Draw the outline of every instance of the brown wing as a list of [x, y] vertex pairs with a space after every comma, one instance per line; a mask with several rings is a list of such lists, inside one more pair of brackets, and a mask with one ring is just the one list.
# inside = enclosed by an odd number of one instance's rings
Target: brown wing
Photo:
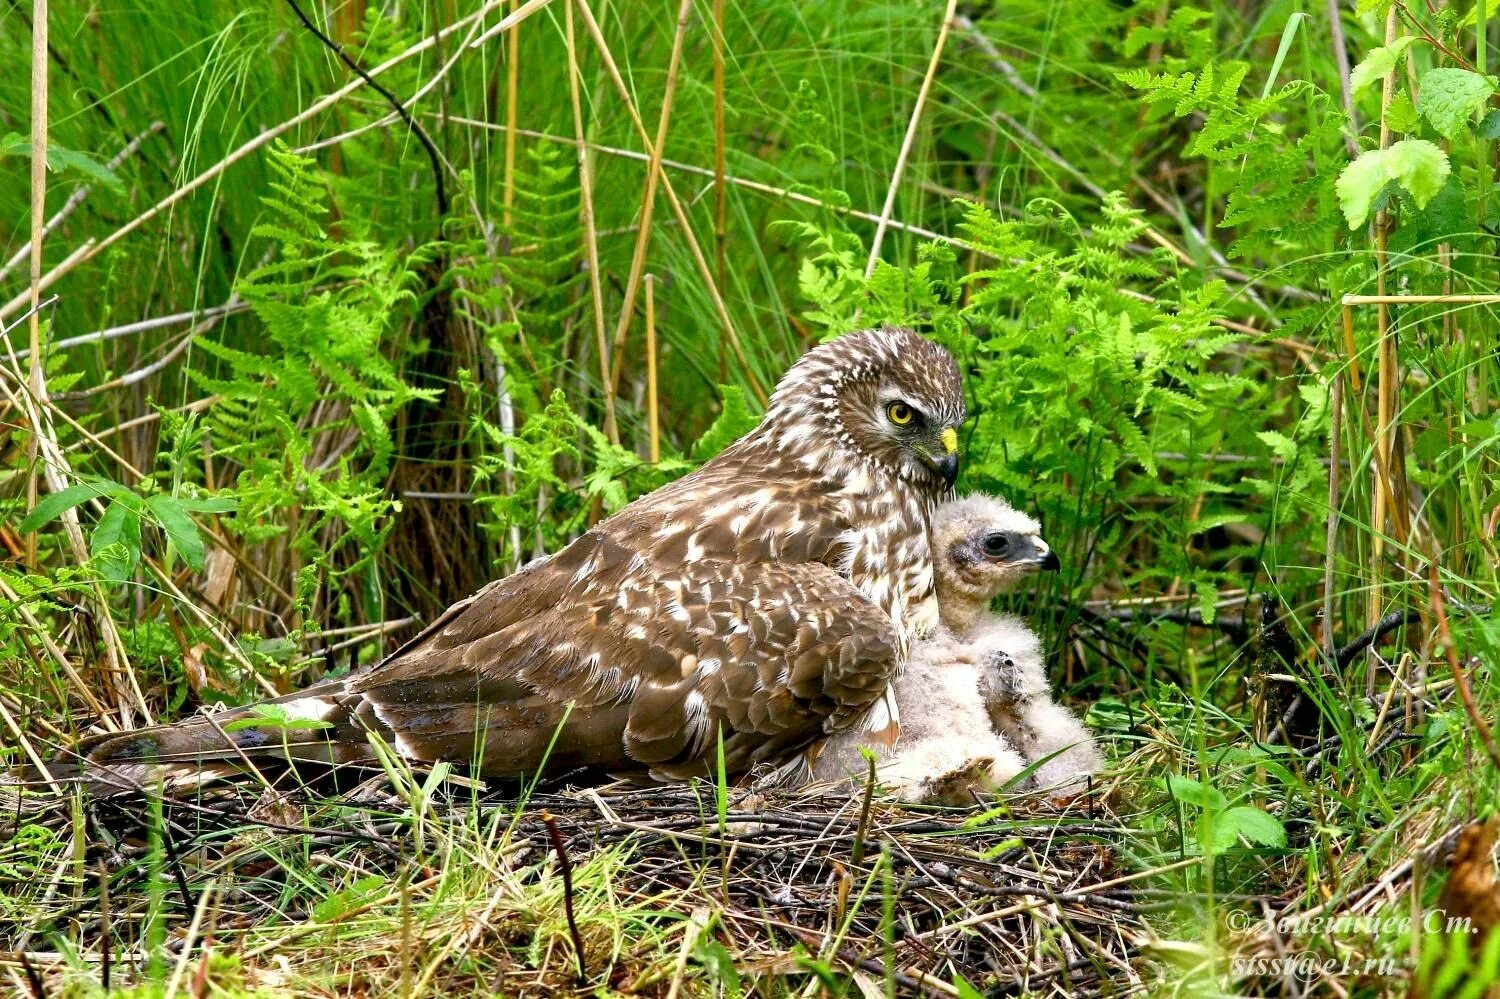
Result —
[[822, 564], [734, 563], [704, 560], [682, 564], [670, 578], [654, 578], [637, 552], [606, 534], [591, 532], [554, 557], [497, 582], [450, 609], [429, 628], [372, 669], [279, 698], [288, 716], [308, 724], [286, 730], [258, 725], [220, 734], [255, 708], [106, 739], [84, 748], [98, 769], [144, 762], [232, 762], [243, 754], [340, 763], [374, 762], [366, 732], [376, 732], [408, 759], [473, 763], [493, 777], [532, 774], [545, 761], [552, 772], [583, 766], [649, 770], [664, 777], [701, 774], [715, 754], [716, 734], [722, 729], [727, 768], [735, 773], [786, 760], [833, 729], [849, 724], [882, 693], [897, 663], [897, 637], [889, 620], [844, 578]]
[[350, 691], [363, 696], [368, 711], [395, 734], [403, 751], [417, 758], [464, 758], [481, 751], [486, 774], [515, 774], [533, 771], [554, 739], [552, 765], [644, 766], [666, 775], [700, 771], [722, 727], [729, 769], [742, 771], [762, 761], [780, 761], [862, 712], [882, 691], [897, 662], [897, 642], [891, 623], [844, 579], [822, 564], [731, 563], [703, 560], [681, 564], [671, 578], [654, 578], [637, 552], [604, 533], [590, 533], [554, 558], [491, 586], [368, 673], [350, 679]]

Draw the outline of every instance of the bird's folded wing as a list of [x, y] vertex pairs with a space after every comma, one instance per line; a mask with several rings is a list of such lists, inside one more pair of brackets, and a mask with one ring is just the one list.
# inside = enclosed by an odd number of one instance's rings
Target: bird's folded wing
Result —
[[483, 740], [485, 772], [522, 772], [540, 762], [539, 755], [561, 725], [553, 749], [571, 763], [640, 764], [663, 773], [698, 769], [722, 729], [728, 767], [737, 770], [787, 757], [832, 728], [848, 724], [882, 694], [896, 665], [899, 647], [892, 623], [846, 580], [822, 564], [687, 562], [664, 573], [606, 534], [590, 534], [553, 558], [493, 585], [373, 669], [351, 679], [351, 687], [373, 703], [375, 715], [403, 737], [413, 755], [428, 755], [401, 716], [408, 712], [435, 726], [434, 701], [488, 705], [492, 733]]
[[585, 766], [647, 770], [666, 777], [702, 772], [722, 731], [726, 765], [732, 773], [783, 761], [832, 730], [852, 724], [884, 691], [898, 661], [898, 638], [890, 621], [846, 580], [822, 564], [686, 562], [664, 572], [606, 534], [591, 533], [557, 555], [491, 585], [451, 608], [417, 637], [371, 668], [276, 699], [274, 712], [258, 706], [93, 741], [81, 748], [93, 767], [118, 773], [141, 764], [230, 765], [268, 756], [339, 764], [375, 762], [368, 735], [377, 735], [410, 760], [473, 763], [486, 775], [513, 776]]

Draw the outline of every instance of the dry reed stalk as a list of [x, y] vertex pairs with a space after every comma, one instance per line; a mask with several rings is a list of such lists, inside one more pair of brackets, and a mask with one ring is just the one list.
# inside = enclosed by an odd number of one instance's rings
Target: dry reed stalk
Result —
[[615, 401], [610, 374], [610, 361], [605, 329], [604, 305], [600, 269], [592, 183], [581, 98], [581, 73], [578, 60], [572, 6], [564, 0], [564, 25], [569, 74], [569, 84], [577, 153], [585, 256], [592, 306], [592, 317], [604, 405], [604, 430], [611, 443], [618, 445], [620, 441], [615, 410]]
[[[518, 23], [510, 32], [507, 41], [507, 58], [506, 131], [504, 149], [504, 181], [502, 223], [508, 239], [513, 229], [513, 211], [515, 191], [516, 126], [518, 122], [518, 71], [520, 50], [519, 43], [520, 28]], [[520, 0], [511, 0], [512, 12], [516, 13]]]
[[898, 153], [887, 194], [872, 241], [865, 271], [866, 279], [871, 276], [878, 261], [885, 232], [895, 207], [895, 202], [908, 157], [914, 144], [928, 96], [937, 72], [956, 11], [957, 0], [948, 0], [931, 57], [917, 95], [904, 138]]
[[[1381, 209], [1375, 218], [1376, 258], [1377, 313], [1378, 368], [1377, 375], [1377, 414], [1374, 445], [1375, 461], [1371, 516], [1372, 544], [1369, 569], [1371, 598], [1367, 606], [1367, 623], [1374, 624], [1381, 615], [1380, 586], [1382, 577], [1380, 562], [1383, 555], [1388, 494], [1392, 489], [1390, 462], [1392, 435], [1391, 421], [1394, 407], [1396, 354], [1394, 336], [1390, 328], [1388, 304], [1384, 299], [1386, 295], [1388, 211]], [[1390, 144], [1391, 131], [1387, 112], [1394, 93], [1396, 71], [1395, 66], [1383, 79], [1379, 147], [1385, 150]], [[1396, 40], [1397, 12], [1393, 4], [1386, 18], [1385, 45], [1392, 45]]]
[[[719, 288], [684, 208], [667, 174], [661, 174], [662, 188], [685, 239], [701, 279], [719, 317], [723, 333], [741, 366], [744, 377], [751, 391], [764, 406], [769, 400], [769, 396], [751, 365], [738, 336]], [[579, 11], [589, 32], [599, 51], [611, 80], [648, 155], [653, 155], [653, 144], [609, 46], [587, 0], [577, 0]]]
[[682, 0], [678, 14], [654, 145], [651, 149], [635, 243], [613, 342], [613, 362], [609, 377], [610, 395], [616, 394], [623, 366], [625, 339], [633, 317], [636, 299], [644, 271], [651, 238], [651, 226], [659, 182], [662, 175], [662, 158], [668, 134], [674, 100], [678, 82], [683, 44], [694, 0]]
[[[713, 0], [712, 13], [712, 71], [715, 145], [714, 162], [715, 246], [715, 276], [720, 287], [727, 287], [727, 261], [726, 257], [727, 215], [726, 152], [724, 27], [725, 21], [725, 0]], [[727, 379], [727, 354], [722, 341], [719, 345], [718, 357], [721, 381]]]
[[654, 274], [647, 274], [644, 279], [646, 319], [647, 385], [647, 409], [649, 433], [649, 458], [652, 463], [660, 462], [660, 436], [658, 402], [658, 376], [655, 289], [656, 279]]

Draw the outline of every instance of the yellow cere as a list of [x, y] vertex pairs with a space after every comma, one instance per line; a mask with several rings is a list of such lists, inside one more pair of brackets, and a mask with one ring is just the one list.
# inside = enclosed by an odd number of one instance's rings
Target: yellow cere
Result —
[[945, 453], [951, 454], [956, 452], [958, 448], [958, 437], [955, 429], [951, 427], [945, 427], [941, 432], [941, 441], [944, 447]]

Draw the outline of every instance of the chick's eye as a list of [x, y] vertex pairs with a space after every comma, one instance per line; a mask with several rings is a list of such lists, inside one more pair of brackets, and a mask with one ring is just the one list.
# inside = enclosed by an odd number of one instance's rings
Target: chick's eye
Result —
[[915, 412], [911, 406], [901, 401], [895, 401], [887, 404], [886, 411], [888, 419], [897, 426], [905, 426], [911, 424], [915, 417]]
[[1002, 557], [1006, 555], [1011, 544], [1005, 534], [993, 533], [985, 536], [982, 543], [982, 548], [985, 555], [991, 557]]

